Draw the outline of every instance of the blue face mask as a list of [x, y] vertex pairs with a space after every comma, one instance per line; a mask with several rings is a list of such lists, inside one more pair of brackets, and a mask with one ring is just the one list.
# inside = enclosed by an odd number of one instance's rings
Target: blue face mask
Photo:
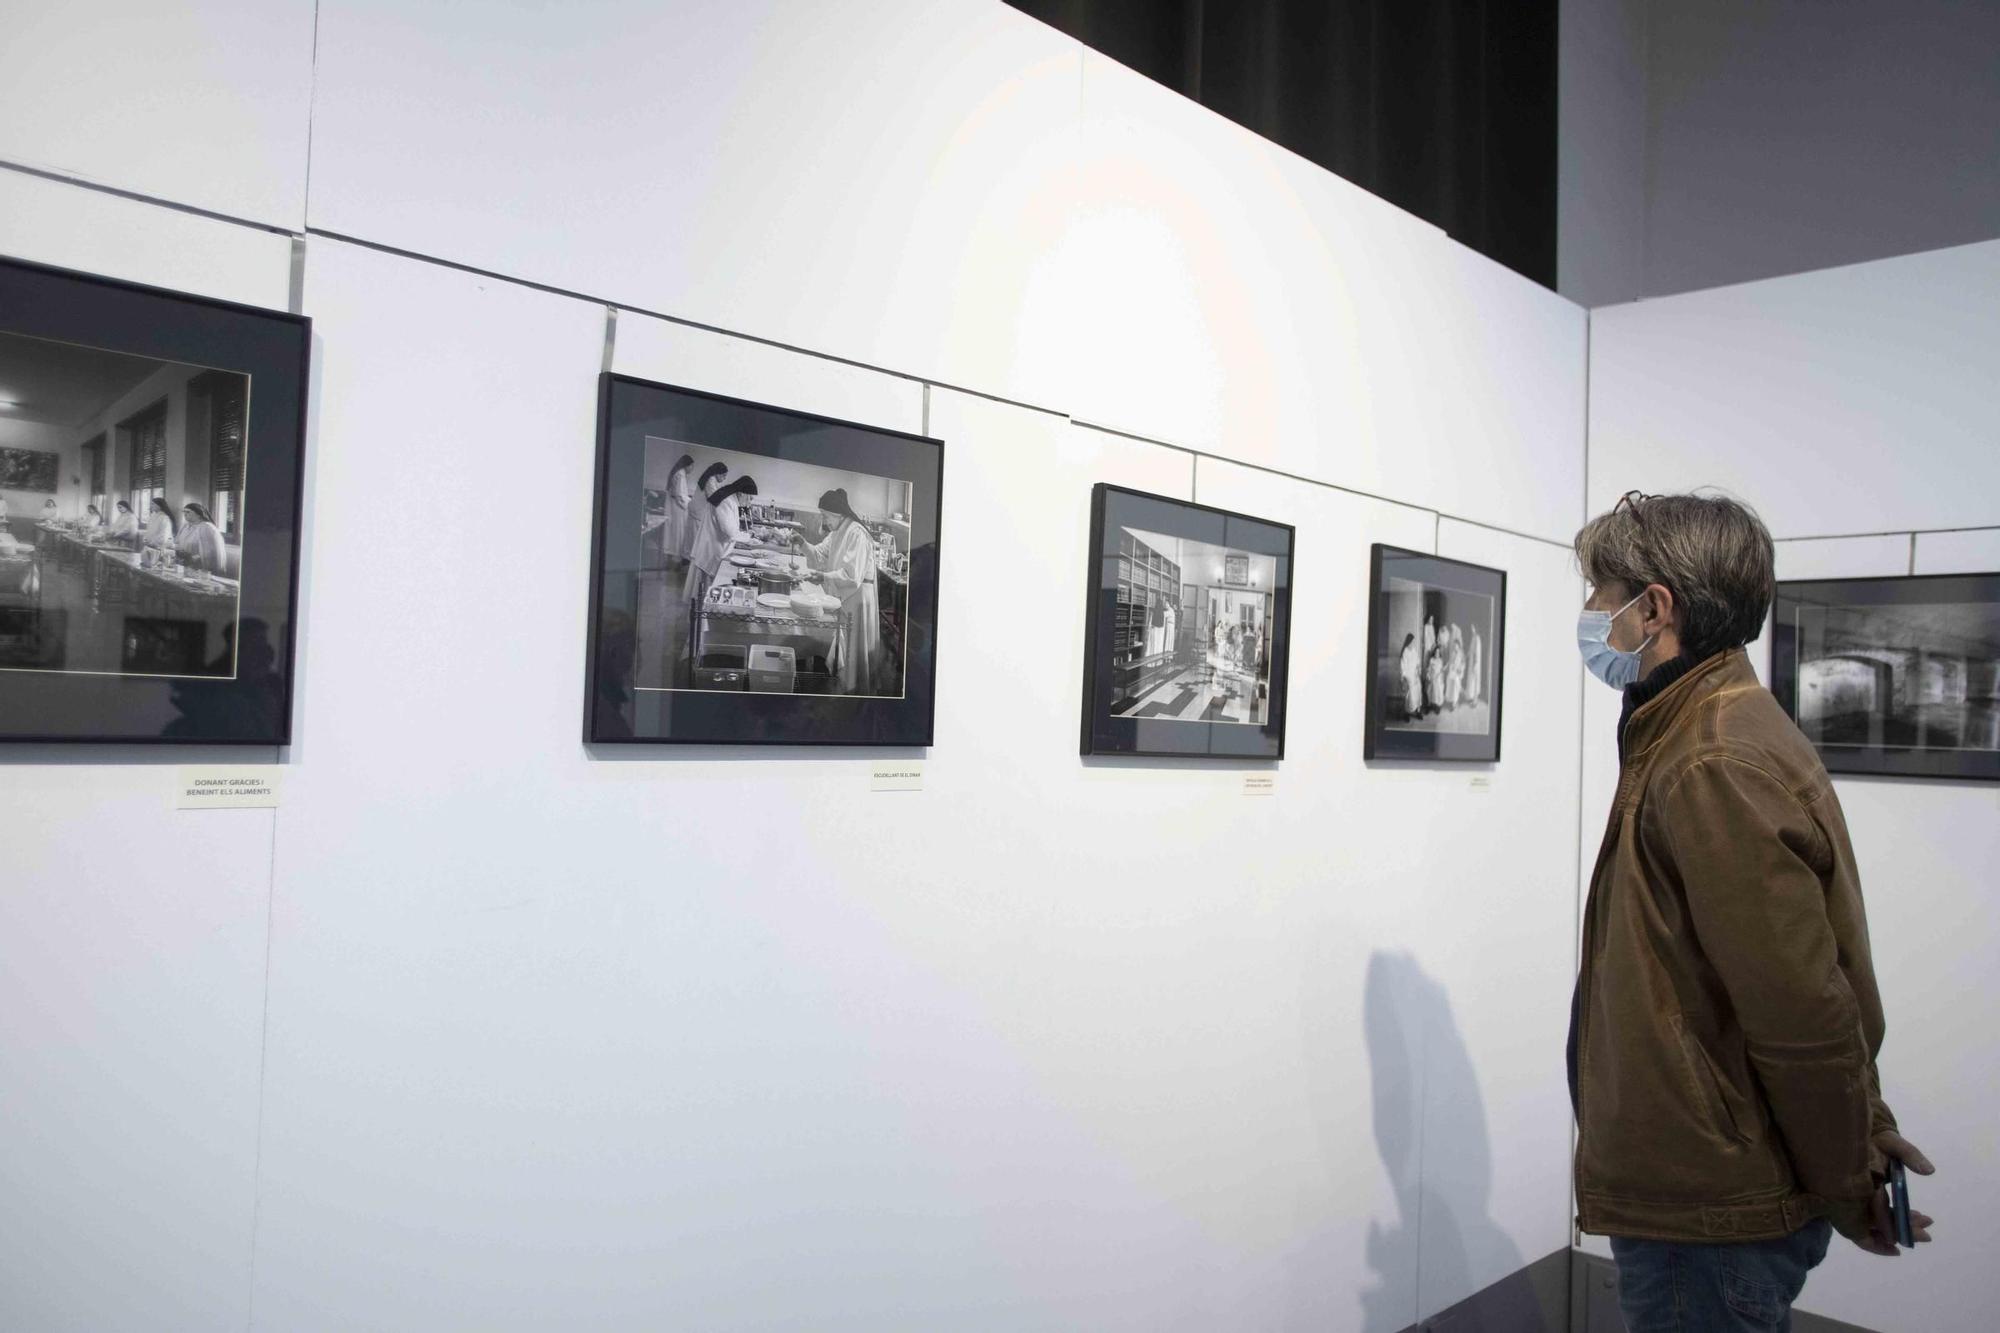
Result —
[[1642, 653], [1654, 640], [1650, 635], [1636, 651], [1625, 652], [1614, 648], [1607, 642], [1612, 622], [1645, 596], [1644, 591], [1615, 612], [1584, 610], [1578, 615], [1577, 642], [1586, 668], [1601, 681], [1615, 689], [1623, 689], [1640, 679]]

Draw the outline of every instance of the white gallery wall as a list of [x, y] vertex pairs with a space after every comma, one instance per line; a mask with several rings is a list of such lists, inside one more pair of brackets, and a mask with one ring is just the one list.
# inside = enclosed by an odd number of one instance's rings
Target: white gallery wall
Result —
[[[315, 322], [296, 717], [280, 810], [178, 814], [167, 802], [173, 764], [214, 756], [41, 749], [0, 754], [9, 865], [0, 904], [0, 1325], [39, 1329], [1404, 1328], [1568, 1243], [1568, 1132], [1560, 1053], [1573, 948], [1580, 680], [1568, 632], [1580, 591], [1563, 545], [1584, 511], [1584, 314], [1419, 223], [989, 0], [460, 8], [325, 1], [147, 10], [30, 4], [42, 49], [150, 80], [120, 115], [59, 123], [44, 104], [61, 63], [0, 84], [0, 253], [308, 313]], [[871, 793], [865, 753], [586, 748], [579, 742], [596, 381], [603, 368], [945, 439], [938, 724], [921, 793]], [[1089, 487], [1100, 480], [1189, 497], [1299, 525], [1288, 757], [1275, 770], [1076, 757]], [[1378, 540], [1496, 565], [1510, 573], [1504, 758], [1487, 768], [1362, 763], [1366, 555]], [[259, 72], [217, 93], [213, 59], [156, 59], [222, 44]], [[1245, 797], [1244, 772], [1276, 773], [1275, 795]]]
[[[1591, 320], [1590, 509], [1599, 513], [1630, 488], [1657, 492], [1716, 486], [1756, 505], [1774, 531], [1780, 580], [2000, 571], [2000, 454], [1995, 385], [2000, 383], [2000, 243], [1986, 243], [1593, 311]], [[1991, 1322], [1995, 1280], [1973, 1253], [2000, 1223], [2000, 1141], [1992, 1109], [2000, 1099], [2000, 1065], [1989, 1034], [2000, 939], [1991, 902], [1992, 866], [2000, 851], [2000, 786], [1845, 775], [1834, 779], [1859, 858], [1888, 1030], [1880, 1064], [1885, 1094], [1909, 1137], [1936, 1161], [1940, 1175], [1913, 1181], [1913, 1201], [1940, 1219], [1939, 1244], [1890, 1268], [1840, 1241], [1801, 1306], [1888, 1333], [1984, 1327]], [[1617, 695], [1592, 684], [1585, 694], [1582, 868], [1587, 875], [1616, 780]], [[1749, 650], [1760, 671], [1768, 670], [1768, 641]]]

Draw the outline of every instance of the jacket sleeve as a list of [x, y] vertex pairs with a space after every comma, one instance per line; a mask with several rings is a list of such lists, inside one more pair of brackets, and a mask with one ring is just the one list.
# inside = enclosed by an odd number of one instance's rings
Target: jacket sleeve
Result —
[[1874, 1189], [1872, 1134], [1885, 1110], [1880, 1101], [1862, 1009], [1842, 967], [1819, 864], [1831, 859], [1825, 836], [1803, 804], [1780, 780], [1754, 764], [1725, 756], [1697, 761], [1668, 791], [1659, 813], [1699, 944], [1728, 992], [1749, 1053], [1802, 1188], [1831, 1201], [1864, 1199]]

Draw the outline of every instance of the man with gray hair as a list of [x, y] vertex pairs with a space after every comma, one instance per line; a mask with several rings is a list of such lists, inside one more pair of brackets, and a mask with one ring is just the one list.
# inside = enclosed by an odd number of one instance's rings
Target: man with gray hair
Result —
[[[1783, 1330], [1808, 1273], [1823, 1257], [1834, 1228], [1872, 1254], [1898, 1254], [1881, 1187], [1890, 1157], [1927, 1176], [1932, 1165], [1902, 1137], [1880, 1091], [1875, 1061], [1884, 1033], [1856, 864], [1838, 800], [1817, 753], [1755, 676], [1743, 647], [1760, 635], [1773, 592], [1773, 542], [1754, 512], [1727, 497], [1630, 494], [1578, 532], [1574, 548], [1591, 593], [1578, 622], [1578, 645], [1593, 676], [1625, 693], [1619, 728], [1620, 780], [1590, 883], [1569, 1041], [1569, 1074], [1578, 1127], [1575, 1179], [1579, 1229], [1610, 1236], [1630, 1333]], [[1915, 1240], [1929, 1240], [1930, 1217], [1914, 1214]]]

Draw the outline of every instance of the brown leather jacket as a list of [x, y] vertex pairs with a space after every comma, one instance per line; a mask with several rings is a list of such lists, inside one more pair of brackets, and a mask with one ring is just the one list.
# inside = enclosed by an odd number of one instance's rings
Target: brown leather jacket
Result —
[[1884, 1031], [1855, 861], [1840, 807], [1818, 755], [1755, 675], [1740, 648], [1709, 658], [1632, 714], [1625, 729], [1622, 773], [1585, 908], [1578, 1004], [1578, 1142], [1575, 1175], [1580, 1230], [1637, 1238], [1706, 1242], [1776, 1238], [1821, 1215], [1854, 1236], [1883, 1162], [1870, 1138], [1895, 1123], [1881, 1097], [1874, 1062]]

